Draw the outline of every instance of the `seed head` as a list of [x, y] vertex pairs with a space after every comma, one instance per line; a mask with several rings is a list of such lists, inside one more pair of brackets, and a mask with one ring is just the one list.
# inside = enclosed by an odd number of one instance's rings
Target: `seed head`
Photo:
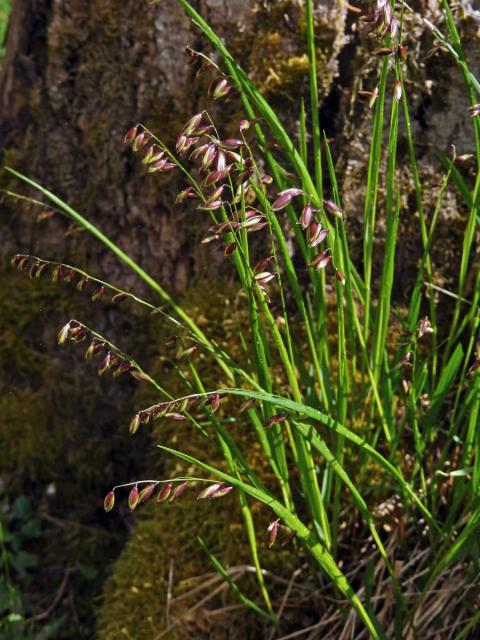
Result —
[[79, 291], [84, 291], [87, 286], [89, 281], [88, 277], [83, 277], [78, 281], [76, 285], [76, 289]]
[[207, 60], [203, 60], [201, 65], [197, 71], [194, 77], [198, 77], [207, 71], [212, 66], [211, 62]]
[[112, 363], [112, 356], [110, 352], [109, 351], [101, 361], [99, 365], [98, 371], [98, 375], [103, 375], [110, 367]]
[[275, 278], [276, 274], [273, 272], [267, 271], [266, 271], [255, 274], [255, 279], [256, 281], [261, 287], [265, 285]]
[[36, 218], [36, 222], [39, 223], [54, 216], [55, 212], [51, 210], [43, 210], [38, 213]]
[[207, 177], [204, 182], [205, 187], [212, 185], [219, 181], [224, 180], [227, 176], [232, 167], [228, 166], [223, 169], [214, 171], [210, 173]]
[[412, 358], [412, 353], [413, 352], [409, 351], [405, 353], [405, 354], [402, 358], [399, 363], [399, 366], [412, 366], [411, 360]]
[[104, 503], [104, 508], [106, 512], [108, 512], [112, 510], [114, 506], [115, 502], [115, 496], [113, 491], [111, 491], [105, 496]]
[[13, 267], [17, 267], [24, 258], [24, 256], [20, 254], [17, 254], [13, 256], [11, 260], [11, 264]]
[[395, 52], [394, 49], [384, 47], [376, 49], [371, 54], [379, 57], [383, 57], [391, 55]]
[[188, 137], [184, 135], [180, 134], [177, 139], [176, 144], [176, 149], [177, 153], [184, 155], [188, 150], [194, 143], [195, 139]]
[[137, 137], [138, 127], [139, 126], [135, 126], [130, 129], [129, 129], [125, 135], [124, 139], [124, 143], [128, 145], [132, 144], [136, 137]]
[[369, 107], [372, 108], [373, 108], [374, 105], [378, 96], [378, 87], [375, 87], [373, 91], [371, 93], [371, 97], [369, 101]]
[[45, 272], [48, 268], [48, 264], [46, 263], [41, 263], [36, 273], [36, 277], [37, 279], [41, 277]]
[[334, 202], [332, 200], [324, 199], [323, 204], [326, 209], [337, 217], [341, 218], [343, 217], [343, 213], [340, 207]]
[[220, 208], [224, 205], [224, 202], [220, 199], [214, 201], [209, 203], [205, 203], [204, 205], [199, 205], [196, 207], [198, 210], [205, 211], [212, 211], [216, 210]]
[[302, 190], [295, 188], [290, 188], [279, 193], [276, 199], [272, 205], [272, 210], [276, 211], [280, 210], [289, 205], [293, 198], [303, 194]]
[[240, 406], [239, 410], [240, 414], [254, 407], [256, 403], [256, 401], [254, 398], [250, 398], [250, 399], [246, 401]]
[[60, 331], [58, 335], [58, 343], [59, 345], [63, 345], [69, 336], [70, 331], [71, 327], [71, 323], [69, 321]]
[[396, 17], [392, 15], [389, 22], [389, 27], [390, 35], [392, 39], [395, 38], [396, 35], [398, 31], [399, 26]]
[[272, 427], [277, 424], [280, 424], [286, 421], [288, 417], [288, 414], [277, 414], [273, 416], [264, 424], [265, 429], [268, 429]]
[[307, 231], [307, 245], [311, 248], [317, 246], [323, 242], [327, 236], [329, 232], [328, 228], [323, 229], [320, 223], [316, 222], [312, 222]]
[[116, 378], [124, 374], [125, 373], [129, 372], [132, 367], [132, 366], [128, 361], [124, 360], [119, 362], [119, 363], [116, 367], [113, 373], [113, 377]]
[[477, 372], [480, 367], [480, 359], [476, 359], [470, 368], [468, 369], [467, 374], [468, 375], [470, 376]]
[[268, 267], [273, 258], [273, 256], [269, 256], [271, 257], [265, 258], [256, 264], [253, 269], [253, 273], [256, 274], [266, 270]]
[[95, 291], [91, 297], [91, 299], [94, 303], [95, 302], [99, 300], [104, 296], [105, 290], [104, 286], [101, 286]]
[[225, 247], [224, 253], [227, 257], [232, 255], [235, 251], [237, 248], [237, 243], [235, 242], [233, 242], [231, 243]]
[[211, 499], [214, 499], [222, 497], [229, 494], [230, 493], [234, 490], [234, 486], [228, 485], [221, 483], [218, 489], [211, 495], [210, 496]]
[[171, 482], [167, 482], [167, 483], [162, 484], [161, 488], [158, 494], [157, 495], [157, 501], [160, 502], [165, 502], [169, 498], [172, 491], [173, 484]]
[[134, 435], [137, 431], [141, 423], [140, 415], [137, 413], [132, 419], [129, 426], [129, 431], [131, 435]]
[[205, 171], [209, 169], [215, 160], [217, 153], [217, 147], [213, 144], [208, 144], [207, 147], [203, 153], [200, 170]]
[[136, 136], [133, 142], [132, 148], [134, 152], [137, 152], [144, 148], [151, 138], [152, 136], [151, 134], [145, 131], [142, 131], [141, 133]]
[[156, 483], [153, 483], [149, 484], [140, 491], [138, 498], [138, 502], [139, 504], [144, 503], [150, 499], [156, 487]]
[[270, 523], [267, 529], [267, 545], [269, 549], [273, 546], [276, 540], [278, 535], [279, 525], [279, 519], [276, 519]]
[[219, 407], [220, 403], [220, 396], [218, 393], [214, 394], [208, 398], [205, 404], [210, 406], [212, 413], [216, 412]]
[[402, 86], [400, 80], [395, 81], [394, 93], [395, 101], [400, 102], [400, 101], [402, 97]]
[[225, 169], [227, 165], [226, 160], [226, 155], [224, 151], [220, 149], [218, 151], [215, 167], [217, 172], [218, 171], [222, 171]]
[[327, 267], [332, 261], [332, 257], [328, 253], [328, 248], [327, 250], [316, 255], [309, 264], [309, 268], [315, 268], [316, 270], [320, 270]]
[[131, 369], [129, 372], [137, 381], [144, 382], [152, 382], [152, 381], [151, 377], [144, 373], [135, 369]]
[[224, 77], [218, 81], [214, 81], [210, 88], [210, 94], [214, 100], [217, 100], [227, 96], [231, 92], [232, 87]]
[[215, 483], [210, 485], [205, 489], [197, 496], [197, 500], [209, 499], [222, 485], [222, 483]]
[[204, 111], [196, 114], [189, 119], [182, 129], [182, 133], [184, 136], [188, 136], [201, 125], [203, 118]]
[[198, 147], [190, 154], [189, 159], [194, 160], [195, 160], [202, 156], [206, 151], [210, 144], [211, 143], [206, 143]]
[[97, 343], [94, 341], [92, 341], [85, 353], [85, 359], [87, 360], [91, 360], [95, 354], [95, 348]]
[[175, 412], [165, 413], [165, 417], [175, 421], [185, 421], [188, 419], [183, 415], [182, 414]]
[[170, 497], [169, 502], [172, 502], [177, 499], [184, 493], [187, 488], [188, 484], [188, 480], [177, 485], [173, 491], [172, 492]]
[[251, 120], [243, 119], [239, 122], [239, 130], [242, 134], [242, 132], [247, 130], [252, 126], [258, 123], [263, 119], [261, 118], [256, 118]]
[[[229, 160], [234, 163], [240, 164], [244, 164], [244, 160], [241, 155], [236, 152], [232, 150], [227, 150], [225, 153], [226, 157]], [[247, 162], [248, 158], [245, 160], [245, 164]]]
[[420, 319], [417, 329], [418, 338], [421, 339], [425, 334], [429, 334], [433, 333], [433, 329], [432, 327], [428, 316], [425, 316]]
[[62, 269], [63, 269], [62, 265], [58, 265], [53, 269], [52, 274], [52, 281], [54, 282], [58, 281], [61, 277]]
[[218, 146], [222, 149], [227, 150], [234, 150], [239, 148], [243, 146], [243, 141], [239, 139], [229, 138], [218, 142]]
[[142, 164], [146, 165], [152, 162], [152, 161], [154, 154], [155, 147], [153, 145], [149, 147], [142, 160]]
[[303, 230], [307, 229], [312, 221], [314, 215], [316, 210], [312, 207], [311, 203], [307, 203], [303, 209], [298, 222]]
[[29, 257], [24, 256], [18, 263], [17, 268], [21, 271], [26, 271], [30, 266], [30, 262], [28, 258]]
[[161, 152], [154, 153], [150, 159], [149, 163], [151, 164], [159, 162], [161, 160], [165, 159], [165, 152], [163, 151], [159, 151]]
[[76, 328], [71, 330], [70, 334], [72, 338], [76, 341], [74, 342], [79, 343], [86, 339], [87, 335], [87, 332], [82, 328], [78, 327]]
[[233, 491], [234, 487], [223, 483], [216, 483], [212, 484], [204, 490], [197, 496], [197, 500], [209, 499], [213, 499], [222, 497]]
[[130, 511], [133, 511], [137, 506], [139, 502], [139, 494], [138, 487], [136, 484], [131, 490], [128, 497], [128, 505], [130, 509]]
[[196, 198], [197, 196], [193, 187], [189, 187], [178, 194], [175, 201], [176, 204], [181, 204], [188, 200], [189, 199]]

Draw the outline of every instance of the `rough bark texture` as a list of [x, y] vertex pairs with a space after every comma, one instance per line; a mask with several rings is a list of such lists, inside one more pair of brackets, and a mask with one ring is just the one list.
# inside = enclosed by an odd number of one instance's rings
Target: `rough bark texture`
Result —
[[[6, 149], [5, 160], [36, 178], [93, 220], [166, 286], [176, 289], [185, 288], [188, 277], [203, 264], [194, 249], [191, 237], [180, 224], [183, 215], [173, 209], [172, 202], [179, 185], [177, 176], [151, 179], [143, 176], [139, 163], [122, 144], [124, 132], [135, 122], [143, 122], [172, 142], [183, 121], [205, 101], [201, 95], [206, 83], [195, 84], [183, 52], [186, 44], [198, 42], [198, 37], [176, 1], [168, 0], [153, 8], [133, 2], [78, 1], [74, 3], [19, 0], [14, 7], [7, 45], [7, 55], [0, 84], [1, 92], [0, 147]], [[253, 70], [253, 76], [274, 95], [287, 96], [290, 89], [305, 79], [306, 63], [303, 53], [303, 35], [290, 24], [302, 18], [301, 9], [291, 3], [281, 3], [273, 9], [267, 6], [253, 11], [254, 2], [221, 2], [213, 1], [201, 3], [203, 13]], [[95, 254], [95, 268], [117, 277], [119, 271], [108, 254], [95, 245], [87, 252]], [[58, 244], [56, 232], [35, 237], [35, 247], [59, 256], [66, 250]], [[25, 239], [25, 218], [12, 231], [12, 243], [29, 245], [34, 238]], [[335, 53], [335, 31], [330, 31], [326, 54]], [[333, 59], [326, 76], [331, 81], [335, 64]]]
[[[218, 274], [222, 258], [198, 248], [197, 237], [208, 223], [171, 205], [182, 183], [177, 174], [145, 176], [136, 157], [122, 144], [125, 131], [136, 122], [144, 122], [171, 145], [183, 121], [206, 104], [207, 77], [196, 83], [183, 51], [186, 44], [202, 49], [202, 40], [174, 0], [165, 0], [154, 8], [134, 0], [15, 0], [8, 33], [7, 50], [0, 78], [0, 146], [3, 162], [38, 180], [93, 221], [169, 290], [182, 291], [193, 277]], [[110, 559], [118, 553], [130, 523], [102, 517], [101, 495], [112, 483], [142, 477], [148, 437], [129, 446], [127, 424], [135, 409], [133, 380], [98, 380], [94, 367], [85, 364], [78, 349], [56, 349], [56, 331], [72, 316], [86, 321], [148, 366], [158, 340], [158, 326], [131, 307], [120, 309], [108, 304], [92, 305], [88, 297], [67, 286], [26, 279], [8, 266], [10, 256], [18, 251], [73, 264], [122, 286], [145, 293], [141, 283], [102, 246], [82, 233], [65, 234], [65, 221], [54, 219], [36, 225], [37, 210], [7, 197], [0, 205], [2, 327], [0, 331], [0, 362], [6, 387], [1, 400], [0, 441], [3, 453], [0, 472], [11, 494], [28, 493], [43, 515], [44, 535], [34, 546], [40, 562], [30, 578], [26, 576], [20, 588], [35, 611], [42, 610], [56, 584], [61, 585], [66, 566], [75, 569], [55, 614], [67, 614], [67, 624], [56, 637], [85, 638], [91, 633], [94, 591], [99, 589]], [[195, 5], [224, 38], [274, 104], [294, 123], [298, 102], [293, 97], [305, 90], [307, 72], [303, 34], [304, 14], [300, 3], [206, 0]], [[334, 75], [345, 10], [332, 4], [319, 10], [319, 23], [325, 26], [319, 57], [329, 63], [321, 78], [322, 94], [327, 93]], [[228, 134], [239, 117], [238, 106], [233, 102], [212, 107]], [[97, 581], [89, 584], [77, 570], [77, 561], [100, 570]], [[4, 173], [1, 186], [37, 196]], [[40, 584], [50, 584], [48, 593], [41, 593]], [[86, 588], [89, 598], [78, 596]], [[75, 526], [62, 525], [66, 518]]]

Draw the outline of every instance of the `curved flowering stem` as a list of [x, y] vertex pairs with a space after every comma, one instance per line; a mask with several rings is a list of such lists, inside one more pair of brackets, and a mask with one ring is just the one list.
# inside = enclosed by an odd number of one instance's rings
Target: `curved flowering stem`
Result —
[[214, 484], [217, 481], [195, 476], [179, 476], [174, 478], [160, 480], [156, 479], [150, 479], [138, 480], [116, 485], [110, 490], [114, 491], [123, 488], [128, 488], [136, 485], [147, 484], [153, 484], [157, 485], [166, 484], [170, 482], [198, 482]]
[[96, 276], [94, 276], [80, 268], [66, 263], [49, 260], [29, 254], [15, 254], [14, 260], [25, 258], [41, 265], [45, 264], [54, 268], [59, 267], [77, 274], [86, 281], [95, 283], [114, 293], [114, 296], [125, 296], [122, 301], [128, 299], [148, 308], [154, 313], [160, 313], [168, 317], [169, 320], [179, 327], [185, 326], [177, 320], [165, 313], [161, 308], [154, 305], [142, 298], [131, 292], [118, 287]]
[[[214, 395], [230, 395], [243, 397], [249, 400], [257, 400], [271, 404], [291, 414], [295, 414], [319, 423], [353, 443], [375, 460], [384, 470], [400, 487], [404, 492], [420, 510], [432, 529], [439, 530], [438, 525], [430, 512], [406, 480], [400, 470], [396, 467], [363, 438], [356, 433], [315, 408], [309, 406], [284, 397], [257, 391], [237, 388], [222, 388], [199, 394], [191, 394], [176, 399], [177, 402], [197, 397], [208, 397]], [[316, 448], [316, 438], [312, 436], [315, 432], [310, 424], [306, 428], [299, 422], [298, 429], [307, 440]]]
[[[73, 220], [99, 240], [133, 271], [153, 290], [164, 300], [185, 323], [196, 336], [201, 343], [211, 347], [213, 346], [211, 342], [195, 322], [152, 277], [146, 272], [127, 254], [104, 234], [94, 225], [62, 200], [30, 178], [9, 167], [5, 168], [8, 171], [26, 183], [42, 192], [46, 197], [59, 207]], [[234, 381], [234, 374], [228, 365], [221, 359], [215, 356], [218, 363], [230, 380]]]
[[[160, 314], [177, 328], [185, 332], [193, 342], [201, 346], [203, 350], [218, 359], [223, 361], [231, 371], [259, 390], [263, 389], [252, 376], [235, 362], [226, 352], [218, 348], [215, 342], [204, 344], [190, 328], [169, 314], [163, 309], [152, 304], [129, 291], [127, 291], [71, 265], [48, 260], [28, 254], [16, 254], [12, 260], [12, 264], [21, 270], [25, 270], [25, 263], [29, 269], [37, 264], [39, 267], [52, 266], [56, 269], [62, 268], [65, 273], [76, 273], [82, 278], [77, 284], [78, 290], [83, 290], [79, 285], [81, 281], [95, 282], [107, 291], [115, 292], [111, 302], [118, 302], [125, 300], [131, 300], [151, 310], [152, 314]], [[45, 271], [41, 267], [35, 274], [38, 279]]]
[[[23, 201], [43, 207], [46, 207], [44, 202], [31, 197], [8, 190], [4, 189], [0, 189], [0, 193], [3, 193], [10, 197], [14, 198], [15, 200], [19, 200]], [[66, 216], [65, 212], [58, 208], [53, 207], [52, 209], [57, 213]]]
[[[164, 389], [150, 376], [141, 367], [133, 358], [120, 349], [112, 342], [96, 331], [92, 329], [82, 322], [72, 318], [61, 330], [59, 336], [59, 344], [63, 344], [67, 339], [71, 339], [77, 342], [82, 341], [86, 338], [89, 337], [102, 347], [102, 351], [108, 347], [123, 361], [128, 363], [132, 367], [127, 371], [138, 379], [148, 382], [156, 389], [165, 395], [169, 396], [168, 392]], [[90, 347], [86, 353], [87, 360], [101, 351], [92, 349], [92, 353], [89, 353]], [[78, 328], [82, 331], [80, 340], [78, 340]], [[118, 366], [114, 364], [108, 364], [108, 367]], [[138, 377], [133, 374], [139, 374]]]
[[243, 594], [232, 577], [219, 561], [209, 550], [204, 540], [200, 536], [197, 539], [201, 547], [208, 557], [213, 566], [217, 572], [231, 587], [232, 591], [241, 602], [258, 614], [270, 620], [275, 619], [275, 617], [272, 610], [268, 613], [259, 607], [249, 598]]
[[171, 152], [167, 145], [144, 125], [142, 123], [138, 123], [140, 127], [151, 136], [151, 139], [155, 141], [158, 146], [163, 150], [170, 160], [173, 163], [182, 171], [197, 192], [198, 196], [204, 200], [203, 192], [196, 181], [190, 173], [185, 167], [179, 160], [177, 156]]
[[379, 632], [376, 625], [353, 590], [347, 579], [325, 547], [319, 542], [317, 536], [305, 526], [301, 520], [266, 491], [260, 490], [189, 455], [162, 445], [158, 445], [161, 449], [189, 463], [197, 466], [217, 476], [229, 484], [241, 489], [248, 495], [269, 507], [301, 541], [333, 583], [345, 596], [357, 612], [374, 640], [379, 640], [384, 637], [382, 632]]

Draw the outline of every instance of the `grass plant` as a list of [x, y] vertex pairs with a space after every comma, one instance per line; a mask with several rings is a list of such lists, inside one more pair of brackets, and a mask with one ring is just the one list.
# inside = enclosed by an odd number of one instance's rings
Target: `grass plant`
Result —
[[[238, 92], [246, 115], [232, 138], [225, 138], [206, 110], [194, 116], [180, 132], [175, 153], [141, 124], [127, 133], [126, 142], [141, 156], [148, 173], [181, 170], [187, 184], [177, 200], [180, 207], [195, 201], [198, 215], [212, 218], [205, 246], [220, 245], [235, 269], [249, 309], [250, 334], [240, 336], [249, 367], [237, 363], [174, 300], [165, 288], [87, 219], [47, 189], [11, 167], [7, 170], [41, 195], [41, 202], [84, 229], [128, 266], [151, 290], [163, 308], [68, 265], [57, 265], [33, 256], [15, 255], [13, 264], [38, 278], [48, 270], [57, 278], [76, 282], [79, 290], [88, 286], [94, 301], [109, 295], [130, 299], [161, 313], [183, 340], [178, 352], [178, 370], [185, 380], [185, 396], [173, 399], [134, 359], [78, 320], [70, 320], [60, 332], [59, 342], [90, 340], [88, 358], [101, 354], [100, 372], [129, 373], [157, 389], [159, 404], [138, 411], [130, 426], [132, 433], [155, 419], [188, 420], [206, 436], [217, 440], [225, 462], [221, 469], [188, 454], [188, 444], [177, 449], [162, 443], [161, 450], [204, 472], [210, 488], [199, 493], [201, 500], [221, 497], [234, 488], [239, 499], [261, 596], [258, 601], [243, 592], [202, 540], [200, 545], [244, 605], [253, 609], [275, 630], [277, 614], [258, 557], [259, 534], [250, 507], [251, 499], [271, 510], [271, 523], [264, 535], [274, 550], [280, 531], [287, 530], [311, 554], [311, 575], [328, 577], [337, 618], [358, 638], [473, 637], [480, 620], [476, 608], [460, 607], [450, 635], [425, 635], [432, 620], [425, 603], [431, 604], [435, 586], [461, 565], [467, 585], [473, 584], [478, 568], [477, 540], [480, 526], [479, 467], [480, 354], [478, 344], [480, 279], [473, 258], [478, 218], [479, 172], [472, 187], [453, 158], [444, 158], [444, 175], [435, 195], [435, 211], [427, 211], [412, 131], [403, 35], [403, 14], [412, 10], [406, 3], [392, 4], [377, 0], [372, 10], [379, 63], [377, 88], [369, 94], [374, 113], [365, 190], [362, 265], [356, 264], [350, 254], [348, 211], [344, 211], [334, 157], [319, 120], [314, 0], [305, 0], [306, 46], [310, 64], [310, 109], [300, 102], [300, 144], [293, 141], [275, 113], [211, 27], [187, 0], [178, 1], [219, 56], [220, 64], [190, 49], [191, 62], [212, 74], [211, 98], [220, 100]], [[393, 305], [402, 209], [398, 143], [400, 132], [406, 137], [419, 225], [418, 241], [422, 254], [407, 306], [400, 310]], [[456, 291], [447, 291], [436, 285], [432, 249], [446, 188], [457, 188], [468, 209]], [[480, 167], [479, 86], [464, 54], [456, 21], [448, 1], [442, 0], [443, 25], [431, 30], [463, 74], [467, 107], [471, 107], [473, 148]], [[247, 462], [219, 406], [225, 397], [238, 399], [277, 484], [268, 487]], [[165, 480], [128, 483], [132, 510], [165, 485]], [[209, 358], [221, 381], [217, 389], [206, 389], [195, 364], [198, 352]], [[357, 539], [370, 540], [372, 547], [368, 566], [352, 570], [359, 557], [346, 534], [357, 523]], [[384, 529], [377, 506], [397, 495], [400, 506], [393, 525]], [[185, 477], [169, 479], [169, 492], [160, 499], [179, 499]], [[466, 294], [467, 271], [476, 268], [473, 293]], [[452, 315], [437, 299], [446, 294], [454, 299]], [[112, 509], [119, 486], [106, 496], [106, 510]], [[375, 282], [374, 255], [381, 255], [380, 276]], [[381, 216], [386, 230], [383, 240], [375, 233]], [[418, 552], [418, 564], [412, 572], [408, 556]], [[293, 259], [287, 238], [294, 237], [297, 245]], [[273, 153], [268, 139], [273, 138], [279, 149]], [[380, 583], [392, 596], [377, 592]]]

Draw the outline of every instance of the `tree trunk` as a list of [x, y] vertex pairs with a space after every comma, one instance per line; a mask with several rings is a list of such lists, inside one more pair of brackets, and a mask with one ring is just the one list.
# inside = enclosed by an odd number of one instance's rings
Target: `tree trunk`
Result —
[[[183, 291], [191, 279], [222, 272], [218, 267], [224, 253], [213, 259], [197, 241], [209, 221], [173, 205], [175, 195], [185, 185], [177, 173], [145, 175], [140, 160], [122, 143], [126, 130], [141, 121], [171, 145], [185, 120], [206, 106], [231, 136], [241, 115], [234, 101], [212, 106], [206, 99], [208, 74], [197, 81], [184, 53], [185, 44], [201, 50], [203, 40], [174, 0], [164, 0], [154, 8], [134, 0], [15, 0], [9, 26], [4, 64], [0, 76], [0, 146], [3, 162], [36, 180], [85, 215], [170, 291]], [[55, 334], [71, 316], [81, 319], [146, 364], [158, 353], [159, 324], [130, 307], [118, 309], [109, 304], [92, 305], [89, 296], [63, 284], [32, 281], [6, 266], [16, 252], [71, 264], [118, 285], [154, 298], [128, 269], [87, 233], [71, 233], [63, 219], [51, 218], [39, 224], [34, 221], [40, 209], [8, 197], [3, 200], [0, 222], [1, 256], [2, 326], [0, 330], [0, 366], [8, 386], [0, 401], [0, 475], [5, 481], [10, 495], [28, 494], [42, 515], [45, 533], [33, 549], [41, 560], [31, 579], [27, 573], [19, 586], [33, 612], [42, 611], [56, 585], [62, 584], [66, 566], [89, 563], [100, 570], [97, 582], [87, 583], [89, 599], [76, 597], [85, 585], [77, 571], [54, 613], [67, 616], [68, 625], [55, 634], [60, 637], [88, 637], [92, 629], [93, 595], [100, 588], [103, 571], [122, 545], [128, 527], [102, 517], [102, 495], [114, 484], [143, 476], [146, 445], [131, 449], [127, 422], [136, 409], [134, 380], [99, 380], [91, 363], [86, 364], [76, 349], [58, 350]], [[301, 9], [296, 2], [258, 4], [252, 0], [204, 0], [195, 4], [225, 39], [272, 101], [295, 121], [298, 103], [289, 96], [305, 90], [306, 76]], [[335, 62], [344, 29], [328, 28], [322, 51], [331, 62], [321, 81], [322, 92], [327, 92], [335, 73]], [[42, 199], [40, 195], [3, 172], [0, 179], [3, 188]], [[344, 10], [337, 10], [322, 8], [322, 20], [342, 25]], [[91, 533], [100, 518], [100, 534]], [[65, 519], [80, 529], [62, 526]], [[38, 586], [49, 585], [46, 593]]]

